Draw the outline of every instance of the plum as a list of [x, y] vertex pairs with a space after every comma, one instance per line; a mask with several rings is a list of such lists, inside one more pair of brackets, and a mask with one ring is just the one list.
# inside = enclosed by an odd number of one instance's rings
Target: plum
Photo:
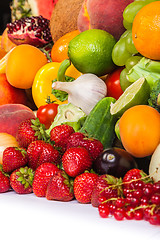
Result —
[[28, 107], [22, 104], [3, 104], [5, 105], [0, 105], [0, 132], [2, 133], [6, 133], [10, 134], [15, 137], [20, 123], [24, 120], [29, 119], [35, 119], [35, 115], [33, 111]]
[[123, 177], [127, 171], [131, 170], [129, 169], [137, 168], [137, 164], [135, 160], [132, 156], [133, 155], [129, 154], [126, 150], [120, 148], [114, 147], [112, 148], [104, 149], [103, 151], [94, 162], [93, 165], [93, 170], [100, 175], [105, 174], [113, 175], [115, 177]]
[[83, 4], [78, 16], [77, 22], [78, 30], [81, 32], [90, 29], [101, 29], [106, 31], [112, 35], [118, 40], [122, 34], [125, 30], [124, 26], [123, 25], [123, 12], [127, 5], [128, 5], [134, 1], [132, 0], [111, 0], [113, 1], [105, 0], [100, 0], [102, 1], [96, 0], [84, 0]]

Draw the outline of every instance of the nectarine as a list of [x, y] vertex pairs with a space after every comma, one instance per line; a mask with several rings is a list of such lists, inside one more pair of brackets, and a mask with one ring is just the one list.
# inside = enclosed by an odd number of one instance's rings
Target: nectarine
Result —
[[125, 30], [124, 26], [123, 25], [123, 12], [127, 5], [134, 1], [132, 0], [111, 0], [113, 1], [105, 0], [84, 0], [84, 2], [78, 16], [77, 24], [78, 26], [78, 30], [81, 32], [90, 29], [101, 29], [106, 31], [111, 34], [118, 40], [122, 34]]
[[15, 137], [19, 126], [22, 121], [28, 119], [35, 119], [35, 115], [33, 111], [28, 107], [22, 104], [3, 104], [5, 105], [0, 105], [0, 133], [6, 133], [10, 134]]
[[6, 74], [0, 74], [0, 105], [12, 103], [18, 103], [26, 105], [27, 103], [27, 97], [26, 93], [24, 89], [19, 89], [14, 87], [7, 81]]

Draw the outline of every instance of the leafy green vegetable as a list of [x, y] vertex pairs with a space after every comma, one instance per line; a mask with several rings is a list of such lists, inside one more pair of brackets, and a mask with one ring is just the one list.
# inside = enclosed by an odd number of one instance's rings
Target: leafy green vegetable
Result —
[[156, 61], [143, 57], [139, 62], [130, 69], [126, 76], [127, 80], [131, 82], [134, 82], [143, 76], [149, 83], [151, 90], [157, 80], [160, 79], [160, 61]]
[[[52, 89], [52, 92], [51, 92], [56, 98], [62, 102], [68, 99], [68, 93], [60, 90]], [[65, 76], [65, 81], [67, 82], [71, 82], [75, 80], [73, 77]], [[57, 79], [56, 79], [52, 81], [52, 83], [57, 81]]]
[[159, 112], [160, 112], [160, 104], [159, 99], [160, 101], [159, 97], [160, 99], [159, 95], [160, 97], [160, 79], [158, 80], [154, 83], [154, 84], [150, 94], [150, 96], [148, 100], [149, 107], [150, 106], [154, 108]]

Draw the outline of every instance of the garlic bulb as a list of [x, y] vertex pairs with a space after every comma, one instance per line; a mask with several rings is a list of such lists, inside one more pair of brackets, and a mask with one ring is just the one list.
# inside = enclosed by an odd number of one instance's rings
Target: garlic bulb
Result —
[[87, 74], [82, 75], [72, 82], [63, 82], [57, 81], [52, 84], [52, 88], [55, 89], [64, 91], [68, 93], [68, 102], [69, 102], [80, 108], [88, 115], [93, 108], [96, 104], [99, 101], [107, 95], [107, 88], [105, 82], [94, 74], [87, 73]]

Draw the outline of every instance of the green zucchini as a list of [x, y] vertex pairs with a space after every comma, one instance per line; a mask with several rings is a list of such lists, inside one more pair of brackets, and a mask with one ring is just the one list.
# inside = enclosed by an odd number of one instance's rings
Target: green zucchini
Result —
[[117, 118], [111, 115], [110, 112], [110, 105], [116, 101], [114, 98], [110, 97], [105, 97], [99, 101], [91, 111], [87, 117], [82, 127], [79, 131], [83, 133], [86, 133], [88, 137], [90, 137], [98, 139], [103, 144], [104, 148], [107, 148], [112, 147], [113, 142], [115, 137], [115, 124], [117, 120]]

